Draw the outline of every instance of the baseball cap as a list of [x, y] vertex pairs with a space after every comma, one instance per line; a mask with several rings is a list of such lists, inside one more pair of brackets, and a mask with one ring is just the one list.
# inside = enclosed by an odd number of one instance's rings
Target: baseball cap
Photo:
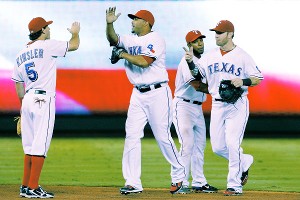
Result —
[[219, 22], [218, 23], [215, 28], [211, 29], [208, 30], [212, 31], [225, 32], [234, 32], [234, 26], [230, 21], [226, 20], [222, 20]]
[[39, 31], [44, 27], [48, 25], [53, 23], [53, 21], [48, 21], [48, 22], [44, 19], [41, 17], [35, 17], [37, 18], [33, 18], [28, 25], [28, 28], [30, 32], [30, 34], [35, 33]]
[[137, 18], [143, 19], [144, 20], [148, 22], [149, 22], [149, 23], [152, 27], [155, 21], [154, 17], [150, 11], [144, 10], [140, 10], [135, 14], [128, 14], [128, 17], [132, 19]]
[[188, 32], [186, 36], [186, 42], [192, 42], [199, 38], [199, 37], [202, 38], [206, 38], [206, 36], [201, 34], [202, 33], [198, 30], [193, 30], [189, 32]]

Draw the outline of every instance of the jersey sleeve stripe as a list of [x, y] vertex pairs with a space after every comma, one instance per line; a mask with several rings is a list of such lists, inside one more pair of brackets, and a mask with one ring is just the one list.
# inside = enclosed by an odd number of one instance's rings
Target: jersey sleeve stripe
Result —
[[19, 80], [12, 78], [10, 79], [14, 81], [14, 82], [18, 82], [23, 83], [24, 81]]
[[196, 79], [193, 77], [191, 78], [187, 81], [186, 80], [185, 84], [188, 84], [192, 81]]
[[199, 71], [202, 77], [206, 77], [205, 74], [204, 75], [200, 69]]
[[68, 52], [69, 46], [69, 42], [67, 42], [67, 45], [65, 53], [63, 57], [65, 57], [67, 52]]
[[153, 56], [149, 54], [142, 53], [138, 55], [146, 56], [152, 58], [156, 60], [157, 58], [157, 56]]
[[262, 80], [265, 78], [262, 76], [258, 76], [252, 75], [249, 77], [254, 77], [259, 79]]

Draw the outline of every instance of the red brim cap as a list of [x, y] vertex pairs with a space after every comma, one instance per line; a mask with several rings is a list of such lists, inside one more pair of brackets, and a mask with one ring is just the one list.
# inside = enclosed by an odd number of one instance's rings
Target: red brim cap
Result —
[[230, 21], [226, 20], [222, 20], [219, 22], [218, 23], [215, 28], [211, 29], [208, 30], [212, 31], [225, 32], [234, 32], [234, 26]]
[[193, 30], [189, 32], [188, 32], [186, 36], [186, 42], [192, 42], [199, 38], [206, 38], [206, 37], [205, 35], [201, 35], [203, 34], [199, 31], [197, 30]]
[[37, 18], [33, 18], [28, 25], [28, 28], [30, 32], [30, 34], [35, 33], [39, 31], [46, 26], [51, 24], [54, 22], [52, 21], [47, 21], [41, 17], [35, 17]]
[[155, 21], [154, 17], [150, 11], [145, 10], [141, 10], [139, 11], [135, 14], [128, 14], [128, 17], [132, 19], [137, 18], [142, 19], [148, 22], [149, 22], [150, 25], [153, 26]]

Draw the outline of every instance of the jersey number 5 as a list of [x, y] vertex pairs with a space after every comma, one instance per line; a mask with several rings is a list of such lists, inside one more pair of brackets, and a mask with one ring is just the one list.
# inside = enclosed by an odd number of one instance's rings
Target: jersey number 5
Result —
[[25, 68], [27, 75], [30, 81], [31, 80], [33, 82], [34, 82], [38, 79], [38, 75], [37, 71], [34, 70], [35, 65], [34, 62], [30, 62], [30, 63], [25, 64]]

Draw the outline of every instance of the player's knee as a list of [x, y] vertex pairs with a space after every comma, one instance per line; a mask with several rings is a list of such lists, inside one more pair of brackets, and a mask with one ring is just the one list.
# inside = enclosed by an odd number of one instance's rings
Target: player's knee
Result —
[[187, 156], [192, 154], [193, 150], [193, 146], [186, 145], [188, 146], [181, 146], [180, 151], [181, 156]]
[[138, 131], [128, 130], [126, 128], [126, 134], [125, 139], [131, 140], [140, 139], [144, 137], [144, 135], [143, 131], [139, 131], [138, 133]]
[[225, 147], [221, 147], [215, 146], [217, 147], [212, 147], [212, 151], [216, 154], [220, 156], [223, 156], [223, 154], [226, 149]]
[[144, 137], [144, 133], [142, 129], [134, 127], [126, 126], [125, 129], [126, 134], [126, 138], [131, 139], [138, 138], [142, 138]]
[[238, 149], [240, 145], [239, 146], [239, 142], [235, 141], [228, 141], [227, 144], [227, 149], [230, 151]]
[[194, 134], [192, 127], [191, 129], [192, 125], [188, 124], [183, 124], [181, 125], [180, 126], [180, 131], [178, 131], [178, 134], [181, 135], [185, 136], [189, 136]]

